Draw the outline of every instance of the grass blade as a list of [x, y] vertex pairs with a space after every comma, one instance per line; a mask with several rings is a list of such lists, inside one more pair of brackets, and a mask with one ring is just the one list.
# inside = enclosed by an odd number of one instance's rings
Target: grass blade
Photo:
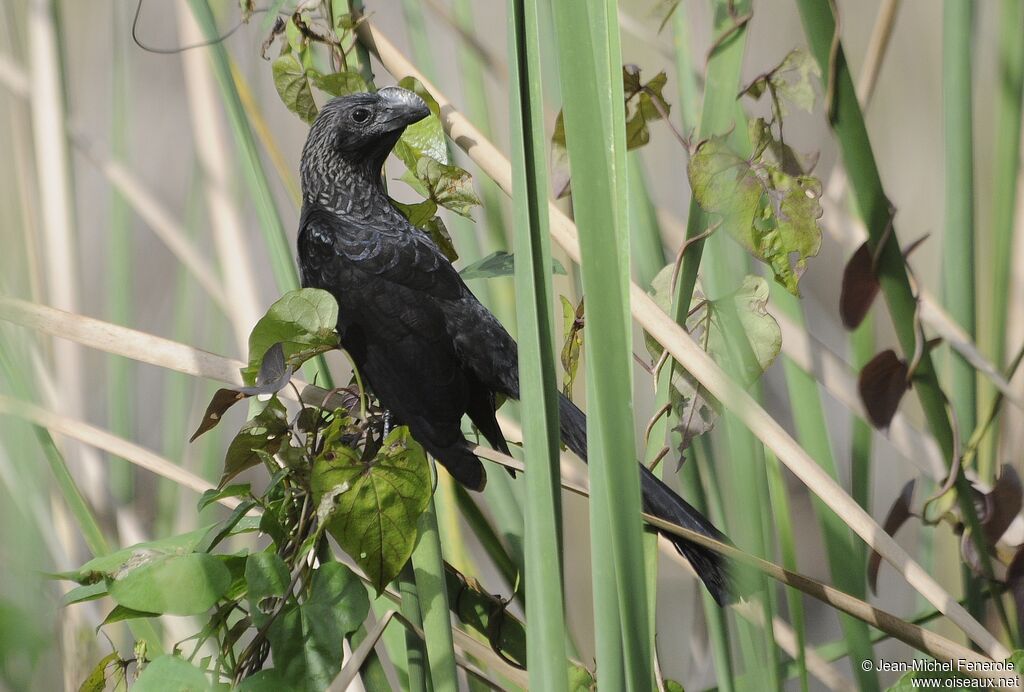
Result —
[[[816, 381], [787, 358], [784, 363], [786, 383], [792, 407], [798, 439], [803, 446], [831, 477], [838, 478], [827, 422]], [[854, 539], [845, 523], [819, 500], [814, 503], [814, 510], [822, 529], [824, 544], [833, 580], [838, 587], [851, 594], [862, 598], [865, 592], [866, 556], [863, 544]], [[859, 662], [874, 660], [868, 629], [862, 622], [841, 615], [841, 622], [854, 662], [853, 669], [862, 690], [880, 690], [877, 674], [872, 670], [864, 671]], [[801, 325], [803, 317], [798, 300], [776, 284], [772, 285], [774, 301]]]
[[[1010, 299], [1010, 273], [1013, 261], [1014, 216], [1017, 203], [1017, 191], [1020, 168], [1021, 126], [1024, 113], [1024, 4], [1016, 0], [1003, 0], [1000, 15], [1000, 31], [998, 53], [994, 140], [1000, 144], [993, 153], [995, 169], [992, 179], [993, 191], [991, 253], [991, 301], [986, 332], [988, 351], [998, 369], [1005, 364], [1007, 353], [1007, 325], [1013, 314]], [[991, 478], [997, 466], [996, 460], [995, 439], [985, 440], [978, 462], [982, 478]], [[983, 390], [986, 403], [994, 395], [987, 385]]]
[[[130, 325], [133, 306], [133, 291], [125, 289], [133, 285], [131, 228], [132, 218], [126, 201], [120, 193], [113, 191], [110, 200], [108, 250], [107, 312], [112, 322]], [[130, 119], [127, 97], [129, 87], [129, 62], [123, 12], [115, 11], [113, 17], [112, 63], [113, 67], [112, 90], [111, 157], [123, 161], [127, 154], [127, 138]], [[134, 367], [130, 362], [117, 358], [108, 360], [109, 401], [108, 409], [112, 430], [125, 437], [132, 428], [135, 403], [133, 393]], [[132, 467], [123, 460], [112, 460], [110, 472], [111, 491], [117, 502], [124, 503], [131, 499], [134, 479]]]
[[[944, 301], [952, 317], [973, 339], [975, 331], [974, 230], [974, 200], [971, 47], [975, 12], [973, 3], [947, 0], [944, 4], [943, 97], [945, 147], [945, 230], [943, 238], [943, 277]], [[961, 430], [974, 430], [976, 421], [976, 375], [973, 367], [958, 354], [953, 353], [949, 365], [949, 386], [951, 402]], [[987, 481], [993, 480], [988, 476], [982, 476]]]
[[688, 4], [679, 4], [673, 13], [672, 20], [673, 42], [675, 50], [676, 76], [678, 84], [679, 100], [678, 110], [682, 133], [686, 134], [698, 128], [702, 95], [697, 84], [696, 71], [693, 61], [691, 40], [687, 14]]
[[649, 689], [653, 678], [642, 545], [639, 480], [636, 470], [632, 404], [632, 365], [629, 282], [628, 197], [622, 79], [616, 2], [557, 2], [553, 6], [557, 39], [568, 150], [572, 169], [588, 172], [574, 179], [573, 204], [578, 222], [589, 230], [581, 239], [583, 289], [588, 301], [588, 329], [602, 336], [602, 348], [589, 350], [586, 361], [588, 410], [590, 415], [588, 450], [593, 497], [590, 507], [592, 530], [592, 563], [599, 685], [613, 689]]
[[[766, 456], [766, 466], [773, 517], [776, 523], [779, 540], [779, 550], [784, 568], [797, 571], [796, 548], [793, 529], [791, 510], [788, 495], [779, 463], [773, 454], [769, 453]], [[790, 588], [786, 592], [790, 621], [793, 625], [796, 642], [796, 666], [802, 692], [808, 692], [808, 682], [805, 617], [802, 596], [797, 590]]]
[[525, 537], [527, 600], [527, 641], [531, 684], [543, 689], [558, 690], [566, 686], [569, 672], [562, 652], [566, 635], [563, 594], [559, 470], [559, 402], [554, 350], [553, 296], [547, 201], [548, 182], [542, 104], [539, 32], [536, 0], [511, 0], [509, 23], [510, 66], [512, 87], [511, 114], [516, 261], [515, 272], [519, 342], [519, 362], [525, 459], [529, 460], [530, 472], [526, 474]]
[[650, 196], [642, 158], [638, 151], [628, 153], [630, 201], [630, 228], [631, 248], [637, 281], [644, 287], [649, 287], [656, 274], [665, 266], [666, 261], [662, 238], [656, 212]]

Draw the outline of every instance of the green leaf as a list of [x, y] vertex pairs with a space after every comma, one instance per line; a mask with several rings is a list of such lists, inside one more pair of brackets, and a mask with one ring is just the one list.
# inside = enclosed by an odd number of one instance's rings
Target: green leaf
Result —
[[420, 180], [419, 181], [412, 170], [406, 170], [400, 177], [399, 179], [411, 187], [416, 193], [425, 198], [429, 196], [429, 193], [426, 188]]
[[264, 34], [268, 33], [275, 22], [279, 14], [289, 14], [284, 5], [290, 0], [273, 0], [269, 4], [260, 25], [260, 32]]
[[249, 614], [255, 626], [262, 627], [267, 623], [278, 598], [286, 595], [291, 579], [287, 566], [275, 552], [259, 552], [249, 556], [245, 569], [245, 577], [248, 588], [247, 597], [250, 605]]
[[563, 197], [570, 191], [570, 165], [566, 142], [563, 112], [559, 111], [556, 120], [551, 142], [550, 158], [551, 162], [551, 181], [552, 193], [557, 200]]
[[366, 82], [359, 73], [350, 71], [323, 75], [316, 73], [311, 76], [313, 82], [317, 88], [335, 97], [356, 93], [364, 93], [369, 91]]
[[414, 204], [405, 204], [392, 200], [392, 204], [414, 225], [428, 233], [433, 241], [451, 262], [456, 261], [459, 257], [449, 234], [441, 218], [436, 215], [437, 203], [430, 198], [422, 202]]
[[369, 612], [369, 599], [361, 581], [346, 567], [339, 563], [331, 562], [323, 565], [314, 573], [309, 597], [302, 605], [289, 604], [267, 631], [278, 677], [290, 682], [289, 689], [326, 690], [340, 670], [342, 665], [344, 639], [358, 628]]
[[120, 605], [139, 611], [180, 615], [196, 615], [206, 612], [227, 590], [231, 582], [231, 575], [223, 563], [215, 557], [204, 553], [191, 553], [182, 555], [143, 556], [133, 563], [125, 566], [107, 582], [111, 597]]
[[762, 160], [770, 165], [776, 165], [786, 174], [797, 177], [806, 175], [813, 169], [817, 162], [817, 154], [807, 156], [799, 153], [794, 150], [786, 143], [775, 137], [768, 122], [761, 118], [755, 118], [748, 121], [748, 135], [750, 140], [756, 147], [755, 152]]
[[[667, 82], [666, 72], [662, 71], [646, 83], [641, 82], [639, 68], [634, 65], [622, 66], [624, 105], [626, 116], [625, 128], [627, 149], [635, 149], [648, 143], [650, 138], [649, 123], [663, 118], [663, 114], [670, 113], [671, 107], [664, 98], [663, 90]], [[553, 194], [557, 200], [570, 192], [570, 170], [563, 114], [559, 111], [556, 120], [551, 142], [551, 182]]]
[[159, 657], [147, 665], [131, 689], [135, 692], [208, 692], [212, 689], [219, 689], [223, 686], [213, 686], [207, 676], [200, 670], [181, 657], [173, 655], [165, 655]]
[[[337, 646], [340, 651], [342, 640], [355, 631], [367, 617], [370, 605], [367, 592], [361, 580], [346, 566], [337, 562], [330, 562], [323, 565], [314, 573], [310, 595], [300, 608], [308, 621], [305, 633], [312, 639], [312, 643], [321, 647]], [[335, 660], [338, 665], [341, 661], [340, 654]]]
[[187, 533], [153, 541], [140, 543], [88, 561], [77, 570], [58, 575], [59, 578], [72, 580], [84, 584], [93, 584], [120, 571], [129, 563], [135, 564], [147, 557], [163, 555], [190, 553], [215, 525], [209, 525]]
[[[195, 548], [196, 552], [209, 553], [222, 541], [229, 536], [247, 530], [237, 528], [246, 518], [246, 514], [257, 505], [255, 499], [246, 499], [235, 507], [227, 519], [217, 524]], [[258, 526], [258, 517], [248, 517], [253, 525]]]
[[311, 124], [316, 119], [318, 109], [313, 97], [310, 80], [306, 70], [294, 53], [286, 53], [274, 60], [272, 67], [273, 78], [275, 86], [282, 100], [287, 108], [298, 115], [307, 123]]
[[299, 29], [295, 23], [291, 15], [286, 22], [285, 33], [287, 41], [287, 46], [282, 49], [282, 53], [285, 54], [291, 51], [297, 54], [303, 63], [306, 62], [308, 54], [308, 41]]
[[244, 679], [238, 687], [239, 692], [280, 692], [285, 689], [289, 689], [292, 687], [287, 680], [283, 677], [281, 672], [275, 668], [271, 668], [262, 670]]
[[566, 397], [570, 397], [577, 374], [583, 343], [584, 311], [584, 302], [581, 298], [579, 305], [575, 307], [565, 296], [560, 296], [562, 309], [564, 341], [560, 356], [561, 363], [565, 372], [562, 390]]
[[[740, 287], [731, 297], [743, 331], [755, 359], [729, 365], [730, 353], [726, 343], [726, 334], [720, 322], [718, 313], [720, 300], [707, 303], [705, 309], [710, 311], [710, 334], [705, 342], [699, 328], [691, 329], [691, 334], [707, 346], [706, 351], [728, 372], [740, 375], [742, 383], [749, 385], [758, 379], [774, 361], [780, 352], [782, 340], [780, 326], [766, 308], [769, 295], [769, 287], [762, 277], [747, 275]], [[699, 309], [693, 316], [696, 322], [702, 320]]]
[[[463, 268], [459, 273], [464, 280], [481, 279], [486, 279], [514, 275], [514, 255], [506, 251], [498, 250]], [[552, 258], [552, 273], [566, 275], [565, 267], [557, 260]]]
[[[689, 179], [696, 201], [707, 212], [720, 215], [724, 229], [753, 255], [771, 267], [777, 281], [795, 295], [799, 295], [798, 281], [806, 267], [807, 258], [816, 255], [820, 247], [821, 233], [817, 221], [821, 214], [820, 198], [821, 192], [820, 182], [813, 177], [789, 175], [763, 155], [770, 142], [763, 140], [755, 143], [753, 157], [746, 159], [736, 154], [728, 145], [725, 137], [715, 136], [701, 143], [691, 158], [688, 168]], [[752, 134], [763, 135], [764, 131], [759, 129]]]
[[223, 473], [217, 488], [223, 488], [228, 481], [243, 471], [262, 462], [262, 454], [274, 455], [289, 436], [289, 429], [286, 409], [276, 396], [270, 399], [263, 411], [245, 423], [229, 445], [226, 453]]
[[425, 224], [424, 229], [442, 252], [447, 257], [450, 262], [454, 262], [458, 260], [459, 256], [455, 248], [451, 237], [443, 221], [440, 216], [434, 216]]
[[106, 585], [101, 581], [77, 587], [64, 594], [61, 600], [63, 606], [99, 599], [107, 595]]
[[430, 499], [431, 485], [430, 470], [423, 449], [411, 437], [405, 426], [392, 430], [375, 458], [367, 462], [361, 461], [356, 451], [339, 444], [328, 444], [314, 462], [311, 484], [319, 515], [327, 521], [327, 529], [339, 544], [368, 575], [379, 595], [387, 584], [395, 578], [412, 553], [417, 537], [416, 523]]
[[569, 671], [569, 682], [568, 689], [572, 692], [592, 692], [597, 689], [597, 682], [592, 673], [586, 669], [580, 666], [570, 666]]
[[101, 623], [99, 627], [131, 619], [160, 617], [159, 613], [136, 610], [119, 605], [117, 605], [110, 611]]
[[241, 484], [233, 484], [220, 489], [212, 489], [205, 491], [198, 502], [197, 509], [200, 512], [211, 504], [225, 498], [247, 496], [251, 496], [251, 484], [247, 483]]
[[233, 555], [215, 555], [216, 558], [222, 561], [229, 572], [231, 579], [230, 585], [223, 598], [229, 601], [236, 601], [240, 599], [244, 596], [247, 590], [247, 584], [245, 576], [245, 570], [249, 556], [248, 549], [244, 549]]
[[467, 218], [471, 218], [470, 210], [474, 206], [479, 205], [480, 201], [472, 187], [472, 180], [470, 174], [458, 166], [445, 164], [426, 156], [418, 159], [411, 170], [415, 178], [421, 185], [427, 197], [438, 205]]
[[[748, 275], [734, 293], [714, 301], [707, 300], [699, 291], [695, 291], [686, 322], [687, 331], [722, 368], [740, 377], [743, 385], [749, 386], [767, 370], [781, 351], [782, 337], [779, 325], [766, 308], [770, 289], [764, 278]], [[708, 431], [713, 427], [718, 414], [718, 405], [688, 373], [677, 369], [672, 378], [671, 401], [680, 419], [680, 431], [683, 436], [682, 448], [687, 447], [691, 439]], [[654, 301], [664, 310], [670, 310], [674, 293], [671, 281], [675, 265], [668, 265], [659, 272], [652, 283]], [[662, 346], [647, 335], [646, 341], [649, 352], [656, 361], [661, 357]], [[722, 324], [729, 315], [735, 315], [738, 320], [738, 332], [729, 331]], [[745, 344], [734, 344], [727, 341], [726, 334], [742, 333], [746, 337]], [[738, 353], [741, 362], [734, 362]], [[723, 303], [731, 300], [731, 307]]]
[[820, 76], [820, 69], [811, 55], [801, 49], [794, 49], [775, 67], [759, 76], [741, 91], [740, 96], [745, 94], [757, 99], [767, 91], [773, 102], [773, 110], [778, 118], [788, 115], [787, 102], [809, 113], [813, 108], [815, 100], [814, 83]]
[[628, 149], [635, 149], [648, 143], [650, 139], [648, 123], [660, 119], [670, 111], [670, 106], [665, 100], [662, 93], [667, 81], [666, 73], [662, 71], [646, 83], [640, 82], [640, 70], [635, 66], [627, 65], [623, 67], [624, 93], [626, 101], [626, 141]]
[[239, 6], [241, 10], [242, 22], [247, 23], [250, 21], [255, 10], [254, 4], [254, 0], [239, 0]]
[[432, 200], [428, 199], [421, 202], [413, 204], [406, 204], [392, 200], [392, 204], [404, 215], [411, 224], [420, 228], [424, 228], [429, 221], [436, 215], [438, 209], [437, 204]]
[[271, 346], [278, 342], [282, 344], [287, 364], [296, 367], [317, 354], [336, 348], [338, 343], [336, 329], [338, 313], [337, 303], [329, 292], [318, 289], [305, 288], [289, 291], [273, 304], [252, 330], [249, 339], [249, 364], [241, 372], [247, 385], [254, 385], [263, 357]]
[[106, 671], [112, 664], [116, 664], [120, 666], [120, 655], [115, 651], [107, 655], [99, 661], [79, 687], [79, 692], [103, 692], [106, 687]]
[[1024, 650], [1013, 650], [1009, 658], [1005, 659], [1012, 665], [1019, 675], [1024, 674]]
[[918, 690], [931, 688], [938, 689], [947, 689], [956, 687], [956, 682], [964, 678], [951, 672], [939, 670], [933, 671], [918, 671], [910, 670], [900, 677], [893, 685], [888, 688], [888, 692], [914, 692]]
[[398, 86], [414, 92], [422, 98], [430, 110], [430, 115], [406, 128], [394, 149], [394, 153], [405, 163], [409, 170], [415, 172], [420, 158], [427, 157], [443, 165], [450, 163], [446, 140], [439, 116], [439, 107], [436, 101], [414, 77], [406, 77], [399, 81]]

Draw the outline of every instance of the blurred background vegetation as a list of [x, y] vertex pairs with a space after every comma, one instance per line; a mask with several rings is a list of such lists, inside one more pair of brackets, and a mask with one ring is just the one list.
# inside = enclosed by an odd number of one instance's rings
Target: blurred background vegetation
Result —
[[[1008, 476], [1024, 462], [1024, 379], [1012, 377], [1024, 332], [1024, 194], [1020, 189], [1024, 1], [836, 1], [844, 62], [807, 76], [816, 94], [810, 111], [791, 106], [785, 117], [785, 144], [815, 162], [810, 173], [821, 182], [821, 247], [799, 279], [799, 301], [774, 284], [766, 310], [781, 323], [782, 353], [750, 390], [763, 406], [877, 523], [899, 516], [908, 481], [917, 481], [907, 509], [919, 515], [930, 497], [926, 524], [910, 520], [897, 536], [900, 544], [998, 640], [998, 646], [974, 640], [991, 656], [1019, 648], [1017, 549], [1024, 541], [1020, 484]], [[278, 93], [270, 63], [288, 36], [267, 47], [274, 11], [290, 17], [296, 2], [269, 2], [243, 23], [247, 3], [194, 0], [168, 2], [5, 0], [0, 11], [0, 277], [1, 295], [103, 320], [234, 359], [246, 360], [248, 332], [271, 303], [296, 282], [291, 258], [298, 218], [297, 165], [307, 130]], [[0, 312], [0, 616], [0, 685], [12, 690], [77, 687], [111, 647], [95, 630], [108, 610], [105, 600], [62, 608], [62, 589], [42, 575], [75, 568], [95, 554], [221, 520], [229, 511], [211, 506], [196, 514], [196, 491], [138, 466], [139, 451], [96, 442], [107, 431], [215, 484], [232, 430], [246, 420], [237, 406], [220, 427], [188, 445], [216, 383], [77, 344], [78, 322], [41, 317], [7, 301]], [[747, 132], [741, 116], [772, 118], [770, 98], [739, 97], [741, 90], [801, 48], [810, 67], [831, 49], [825, 0], [743, 2], [624, 0], [616, 8], [622, 64], [638, 65], [643, 83], [665, 72], [660, 93], [671, 112], [649, 119], [649, 142], [620, 154], [629, 174], [612, 172], [624, 203], [634, 278], [645, 290], [691, 237], [715, 225], [692, 201], [688, 165], [701, 139]], [[670, 446], [661, 469], [745, 550], [822, 581], [963, 644], [968, 639], [894, 569], [882, 566], [874, 592], [868, 589], [868, 552], [848, 514], [833, 514], [733, 416], [693, 444], [683, 468], [664, 417], [646, 434], [661, 406], [642, 329], [634, 324], [633, 419], [625, 423], [648, 461]], [[646, 544], [660, 675], [694, 689], [885, 688], [899, 673], [863, 673], [860, 658], [907, 660], [925, 655], [794, 590], [774, 585], [763, 603], [721, 613], [671, 551]], [[507, 156], [512, 152], [509, 14], [504, 2], [366, 2], [369, 21], [419, 73], [393, 74], [393, 58], [368, 62], [378, 88], [410, 75], [429, 80]], [[493, 593], [510, 596], [523, 561], [524, 481], [492, 468], [487, 492], [472, 503], [442, 476], [436, 498], [444, 557]], [[601, 676], [587, 500], [565, 492], [562, 510], [568, 652], [574, 661]], [[928, 342], [955, 425], [950, 438], [945, 405], [917, 381], [885, 432], [866, 424], [857, 373], [875, 354], [892, 347], [914, 374], [917, 326]], [[462, 266], [515, 246], [514, 207], [481, 165], [451, 143], [454, 161], [471, 173], [481, 203], [470, 220], [441, 210]], [[566, 74], [575, 30], [592, 42], [609, 37], [540, 1], [538, 42], [544, 142], [551, 141], [563, 100], [575, 93], [572, 82], [620, 75]], [[867, 208], [865, 147], [851, 130], [851, 100], [826, 86], [848, 68], [864, 111], [864, 122], [902, 248], [925, 237], [908, 258], [914, 291], [928, 306], [908, 311], [901, 260], [884, 221]], [[866, 215], [884, 294], [856, 332], [844, 328], [839, 309], [844, 267], [867, 236], [861, 214]], [[700, 290], [713, 299], [734, 293], [748, 272], [773, 277], [717, 232], [704, 250]], [[558, 350], [571, 336], [583, 285], [575, 258], [556, 242], [553, 310]], [[470, 286], [515, 334], [516, 294], [511, 276], [469, 279]], [[163, 617], [157, 626], [168, 645], [198, 629], [190, 618]], [[386, 170], [391, 195], [401, 202], [418, 201], [393, 159]], [[125, 657], [138, 634], [117, 623], [103, 628]], [[349, 364], [337, 351], [326, 356], [335, 382], [348, 382]], [[980, 552], [959, 534], [1000, 526]], [[565, 183], [563, 150], [549, 151], [552, 183]], [[385, 638], [386, 658], [405, 655], [401, 636]], [[583, 328], [582, 360], [603, 339]], [[582, 367], [570, 390], [582, 405], [587, 380]], [[964, 460], [950, 485], [947, 447]], [[898, 382], [892, 366], [866, 397]], [[562, 471], [578, 482], [586, 469], [578, 464]], [[366, 49], [351, 46], [352, 59], [365, 66]], [[499, 538], [497, 548], [481, 538], [481, 525]]]

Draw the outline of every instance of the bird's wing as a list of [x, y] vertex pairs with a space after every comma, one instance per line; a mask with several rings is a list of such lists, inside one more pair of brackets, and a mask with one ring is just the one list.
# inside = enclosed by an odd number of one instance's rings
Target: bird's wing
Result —
[[461, 419], [467, 408], [470, 384], [449, 333], [441, 304], [457, 302], [465, 289], [456, 271], [425, 235], [374, 220], [357, 224], [329, 213], [304, 213], [299, 238], [303, 285], [331, 290], [340, 305], [339, 328], [345, 348], [379, 399], [430, 453], [439, 459], [459, 481], [473, 489], [482, 489], [485, 476], [479, 460], [469, 452], [461, 430]]

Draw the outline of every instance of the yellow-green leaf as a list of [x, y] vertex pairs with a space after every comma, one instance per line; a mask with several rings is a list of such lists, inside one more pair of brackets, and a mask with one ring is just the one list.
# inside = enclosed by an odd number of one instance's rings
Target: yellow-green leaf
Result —
[[406, 128], [394, 149], [395, 154], [405, 163], [409, 170], [415, 172], [420, 158], [428, 157], [442, 164], [450, 164], [449, 154], [442, 125], [439, 116], [439, 106], [430, 93], [413, 76], [401, 79], [398, 86], [414, 92], [422, 98], [430, 110], [430, 115]]
[[363, 93], [369, 90], [365, 81], [359, 73], [350, 71], [329, 74], [325, 75], [317, 74], [312, 75], [313, 82], [318, 89], [336, 97], [356, 93]]
[[431, 491], [430, 469], [423, 448], [412, 439], [406, 427], [399, 427], [390, 433], [375, 458], [364, 462], [355, 450], [340, 444], [328, 444], [314, 462], [311, 485], [320, 514], [326, 518], [328, 530], [338, 543], [369, 576], [378, 593], [395, 577], [412, 554], [417, 535], [417, 520], [427, 506]]
[[[707, 300], [699, 291], [695, 291], [686, 322], [687, 331], [720, 366], [740, 377], [743, 384], [747, 387], [759, 378], [780, 353], [782, 341], [779, 325], [767, 310], [769, 288], [764, 278], [748, 275], [734, 293], [714, 301]], [[672, 377], [671, 401], [681, 421], [680, 428], [684, 449], [691, 439], [708, 431], [713, 427], [718, 414], [718, 403], [685, 371], [677, 370]], [[674, 265], [669, 265], [662, 269], [652, 282], [653, 296], [656, 303], [666, 311], [670, 309], [674, 293], [671, 284]], [[738, 320], [739, 332], [746, 337], [746, 344], [729, 344], [722, 324], [723, 304], [726, 300], [731, 301], [730, 311]], [[647, 335], [646, 341], [649, 352], [656, 361], [661, 356], [662, 346]], [[740, 362], [733, 362], [736, 353], [742, 354]]]
[[739, 156], [729, 146], [725, 137], [716, 136], [700, 144], [689, 162], [688, 174], [695, 199], [705, 211], [720, 216], [723, 228], [753, 255], [770, 266], [777, 281], [795, 295], [799, 295], [798, 281], [806, 267], [807, 259], [819, 252], [821, 236], [818, 220], [821, 214], [819, 181], [811, 176], [791, 176], [764, 155], [768, 145], [764, 141], [755, 146], [755, 156], [749, 159]]
[[313, 123], [318, 113], [318, 109], [314, 100], [310, 83], [306, 70], [294, 53], [287, 53], [277, 58], [273, 63], [272, 69], [274, 84], [282, 100], [287, 108], [298, 115], [307, 123]]

